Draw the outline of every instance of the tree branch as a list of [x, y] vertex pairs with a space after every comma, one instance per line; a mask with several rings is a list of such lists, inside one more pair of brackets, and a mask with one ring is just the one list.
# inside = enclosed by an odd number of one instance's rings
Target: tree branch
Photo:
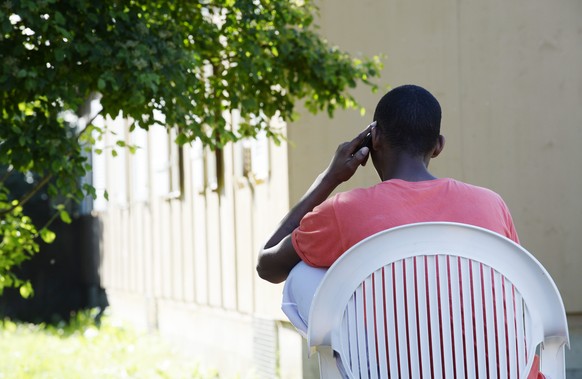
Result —
[[88, 127], [92, 125], [94, 120], [99, 116], [101, 112], [99, 112], [90, 120], [89, 121], [85, 127], [77, 136], [77, 141], [79, 141], [80, 137], [89, 129], [91, 129]]
[[13, 211], [16, 207], [21, 206], [25, 204], [43, 187], [53, 178], [53, 174], [49, 174], [40, 181], [28, 192], [15, 204], [11, 205], [11, 207], [7, 209], [0, 211], [0, 217], [4, 215]]
[[13, 167], [11, 164], [7, 169], [6, 172], [0, 180], [0, 184], [4, 183], [13, 172], [14, 172]]
[[[39, 234], [40, 236], [40, 231], [44, 229], [49, 227], [55, 220], [60, 214], [60, 211], [57, 210], [50, 218], [42, 227], [37, 229], [38, 231], [37, 238]], [[70, 203], [70, 199], [66, 199], [64, 203], [65, 207], [66, 206]]]

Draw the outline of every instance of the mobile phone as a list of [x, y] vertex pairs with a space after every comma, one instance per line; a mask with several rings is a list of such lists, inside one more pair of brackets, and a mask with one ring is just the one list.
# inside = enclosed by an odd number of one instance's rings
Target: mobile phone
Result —
[[371, 138], [372, 140], [371, 132], [369, 132], [358, 146], [356, 150], [357, 151], [358, 151], [365, 146], [369, 148], [371, 151]]

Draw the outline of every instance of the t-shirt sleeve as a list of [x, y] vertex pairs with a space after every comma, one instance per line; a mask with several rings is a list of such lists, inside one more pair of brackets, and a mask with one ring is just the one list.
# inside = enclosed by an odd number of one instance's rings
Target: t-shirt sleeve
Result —
[[505, 236], [518, 244], [520, 243], [518, 236], [511, 214], [507, 205], [498, 194], [499, 203], [500, 202], [505, 232]]
[[304, 262], [311, 266], [325, 268], [329, 267], [344, 251], [338, 229], [338, 223], [333, 204], [333, 198], [325, 201], [303, 217], [298, 228], [295, 229], [292, 234], [292, 243], [297, 253]]
[[506, 214], [506, 222], [507, 228], [508, 238], [512, 240], [518, 244], [520, 243], [518, 235], [511, 215], [507, 207], [505, 208]]

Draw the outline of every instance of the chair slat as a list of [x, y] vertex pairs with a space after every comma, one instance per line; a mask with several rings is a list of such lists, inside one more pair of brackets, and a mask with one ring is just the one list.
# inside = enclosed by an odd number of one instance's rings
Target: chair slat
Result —
[[473, 302], [472, 292], [471, 271], [470, 267], [471, 263], [468, 259], [459, 258], [458, 261], [459, 277], [461, 281], [461, 310], [463, 341], [464, 372], [462, 377], [467, 378], [476, 378], [475, 339], [474, 333], [475, 327], [474, 322], [472, 300]]
[[367, 352], [366, 356], [367, 360], [366, 364], [369, 378], [374, 379], [378, 379], [378, 365], [376, 324], [375, 313], [375, 301], [373, 279], [372, 275], [365, 279], [363, 289], [365, 300], [364, 306], [365, 308], [365, 337]]
[[385, 328], [386, 330], [388, 350], [388, 362], [389, 370], [392, 376], [401, 377], [399, 346], [399, 337], [396, 318], [397, 312], [396, 308], [397, 302], [394, 295], [396, 291], [395, 263], [384, 268], [383, 273], [383, 282], [386, 289], [384, 293], [385, 298], [384, 302], [386, 318]]
[[357, 339], [357, 326], [356, 309], [355, 300], [356, 294], [353, 294], [347, 306], [347, 313], [348, 327], [347, 332], [348, 336], [349, 356], [348, 366], [351, 372], [359, 372], [358, 346]]
[[407, 335], [407, 350], [408, 358], [407, 365], [411, 378], [420, 378], [420, 358], [418, 352], [418, 335], [419, 331], [416, 319], [417, 311], [417, 301], [415, 291], [415, 285], [416, 277], [413, 258], [403, 261], [404, 281], [406, 297], [404, 298], [405, 302], [406, 312], [405, 316]]
[[417, 346], [418, 346], [420, 378], [433, 378], [432, 370], [431, 347], [429, 330], [430, 320], [428, 316], [429, 312], [429, 307], [427, 295], [428, 288], [426, 279], [426, 272], [425, 268], [426, 264], [424, 257], [414, 257], [415, 271], [415, 296], [417, 300], [417, 306], [416, 319], [418, 330]]
[[375, 303], [374, 311], [375, 313], [377, 351], [378, 355], [379, 377], [382, 378], [388, 378], [388, 364], [389, 360], [388, 355], [388, 340], [393, 337], [388, 335], [386, 326], [386, 307], [385, 282], [384, 267], [374, 273], [373, 280]]
[[496, 331], [497, 349], [496, 353], [497, 367], [497, 378], [507, 378], [507, 336], [505, 306], [504, 298], [505, 294], [503, 287], [503, 281], [501, 275], [497, 272], [492, 270], [493, 274], [493, 280], [495, 284], [495, 299], [496, 327]]
[[493, 294], [492, 269], [481, 264], [481, 271], [482, 295], [484, 306], [485, 347], [487, 376], [489, 378], [497, 378], [497, 369], [495, 337], [494, 333], [495, 329], [495, 316], [493, 306]]
[[356, 341], [359, 371], [359, 378], [368, 378], [368, 364], [366, 340], [366, 335], [365, 324], [366, 326], [365, 315], [364, 286], [360, 285], [357, 289], [354, 295], [354, 299], [356, 318]]
[[352, 302], [351, 298], [344, 312], [342, 320], [342, 324], [340, 336], [340, 347], [339, 351], [343, 352], [348, 352], [348, 354], [341, 355], [342, 365], [345, 367], [349, 368], [350, 372], [352, 366], [351, 361], [352, 361], [350, 353], [352, 349], [350, 349], [350, 340], [349, 336], [350, 332], [349, 308], [353, 308], [353, 306], [349, 307]]
[[430, 377], [437, 379], [440, 379], [444, 377], [444, 373], [441, 366], [442, 358], [442, 353], [440, 340], [441, 330], [441, 325], [439, 319], [439, 302], [440, 296], [437, 290], [437, 280], [438, 276], [435, 274], [437, 265], [436, 260], [439, 258], [435, 256], [425, 257], [426, 264], [425, 267], [425, 275], [427, 286], [427, 315], [429, 331], [429, 343], [430, 355], [431, 373]]
[[445, 256], [438, 256], [437, 262], [437, 269], [438, 279], [437, 284], [438, 292], [441, 294], [438, 299], [440, 334], [440, 349], [442, 353], [441, 356], [441, 368], [444, 377], [451, 378], [453, 377], [454, 370], [453, 363], [453, 344], [451, 343], [452, 339], [453, 331], [451, 327], [450, 298], [448, 280], [449, 276], [447, 272], [447, 262]]
[[[527, 355], [526, 341], [525, 326], [525, 318], [523, 306], [523, 301], [519, 292], [513, 290], [513, 305], [516, 316], [514, 319], [514, 327], [516, 335], [516, 339], [517, 347], [516, 351], [517, 359], [518, 364], [523, 367], [528, 358]], [[520, 373], [520, 378], [525, 377], [526, 372]]]
[[408, 365], [409, 359], [409, 352], [407, 322], [407, 312], [405, 304], [406, 283], [405, 280], [405, 265], [403, 261], [396, 262], [393, 266], [393, 287], [395, 303], [395, 318], [397, 338], [398, 367], [399, 377], [406, 378], [410, 377], [410, 370]]
[[451, 342], [453, 346], [453, 360], [454, 378], [463, 378], [465, 370], [465, 362], [463, 344], [463, 321], [461, 317], [461, 294], [460, 279], [458, 267], [458, 258], [447, 256], [447, 264], [448, 282], [450, 295], [449, 300], [449, 309], [451, 320], [452, 329]]
[[510, 281], [503, 278], [504, 305], [506, 316], [506, 346], [507, 344], [506, 353], [506, 359], [508, 362], [508, 378], [518, 378], [519, 372], [518, 374], [517, 347], [517, 338], [514, 326], [515, 310], [513, 306], [514, 296], [514, 286]]
[[471, 300], [471, 312], [473, 316], [473, 337], [474, 339], [473, 354], [475, 365], [476, 377], [486, 379], [488, 374], [487, 371], [485, 333], [484, 307], [482, 302], [483, 294], [481, 265], [477, 262], [472, 262], [469, 268], [469, 277], [471, 284], [471, 290], [470, 294]]

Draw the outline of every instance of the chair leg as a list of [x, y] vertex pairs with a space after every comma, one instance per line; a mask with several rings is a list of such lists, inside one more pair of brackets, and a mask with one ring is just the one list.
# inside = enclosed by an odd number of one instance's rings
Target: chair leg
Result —
[[318, 349], [320, 369], [320, 379], [341, 379], [342, 376], [337, 366], [337, 362], [334, 356], [332, 348], [328, 346], [320, 346]]
[[554, 339], [550, 338], [546, 338], [541, 346], [540, 355], [540, 371], [547, 377], [553, 379], [561, 379], [565, 378], [565, 344], [563, 338], [558, 338]]

